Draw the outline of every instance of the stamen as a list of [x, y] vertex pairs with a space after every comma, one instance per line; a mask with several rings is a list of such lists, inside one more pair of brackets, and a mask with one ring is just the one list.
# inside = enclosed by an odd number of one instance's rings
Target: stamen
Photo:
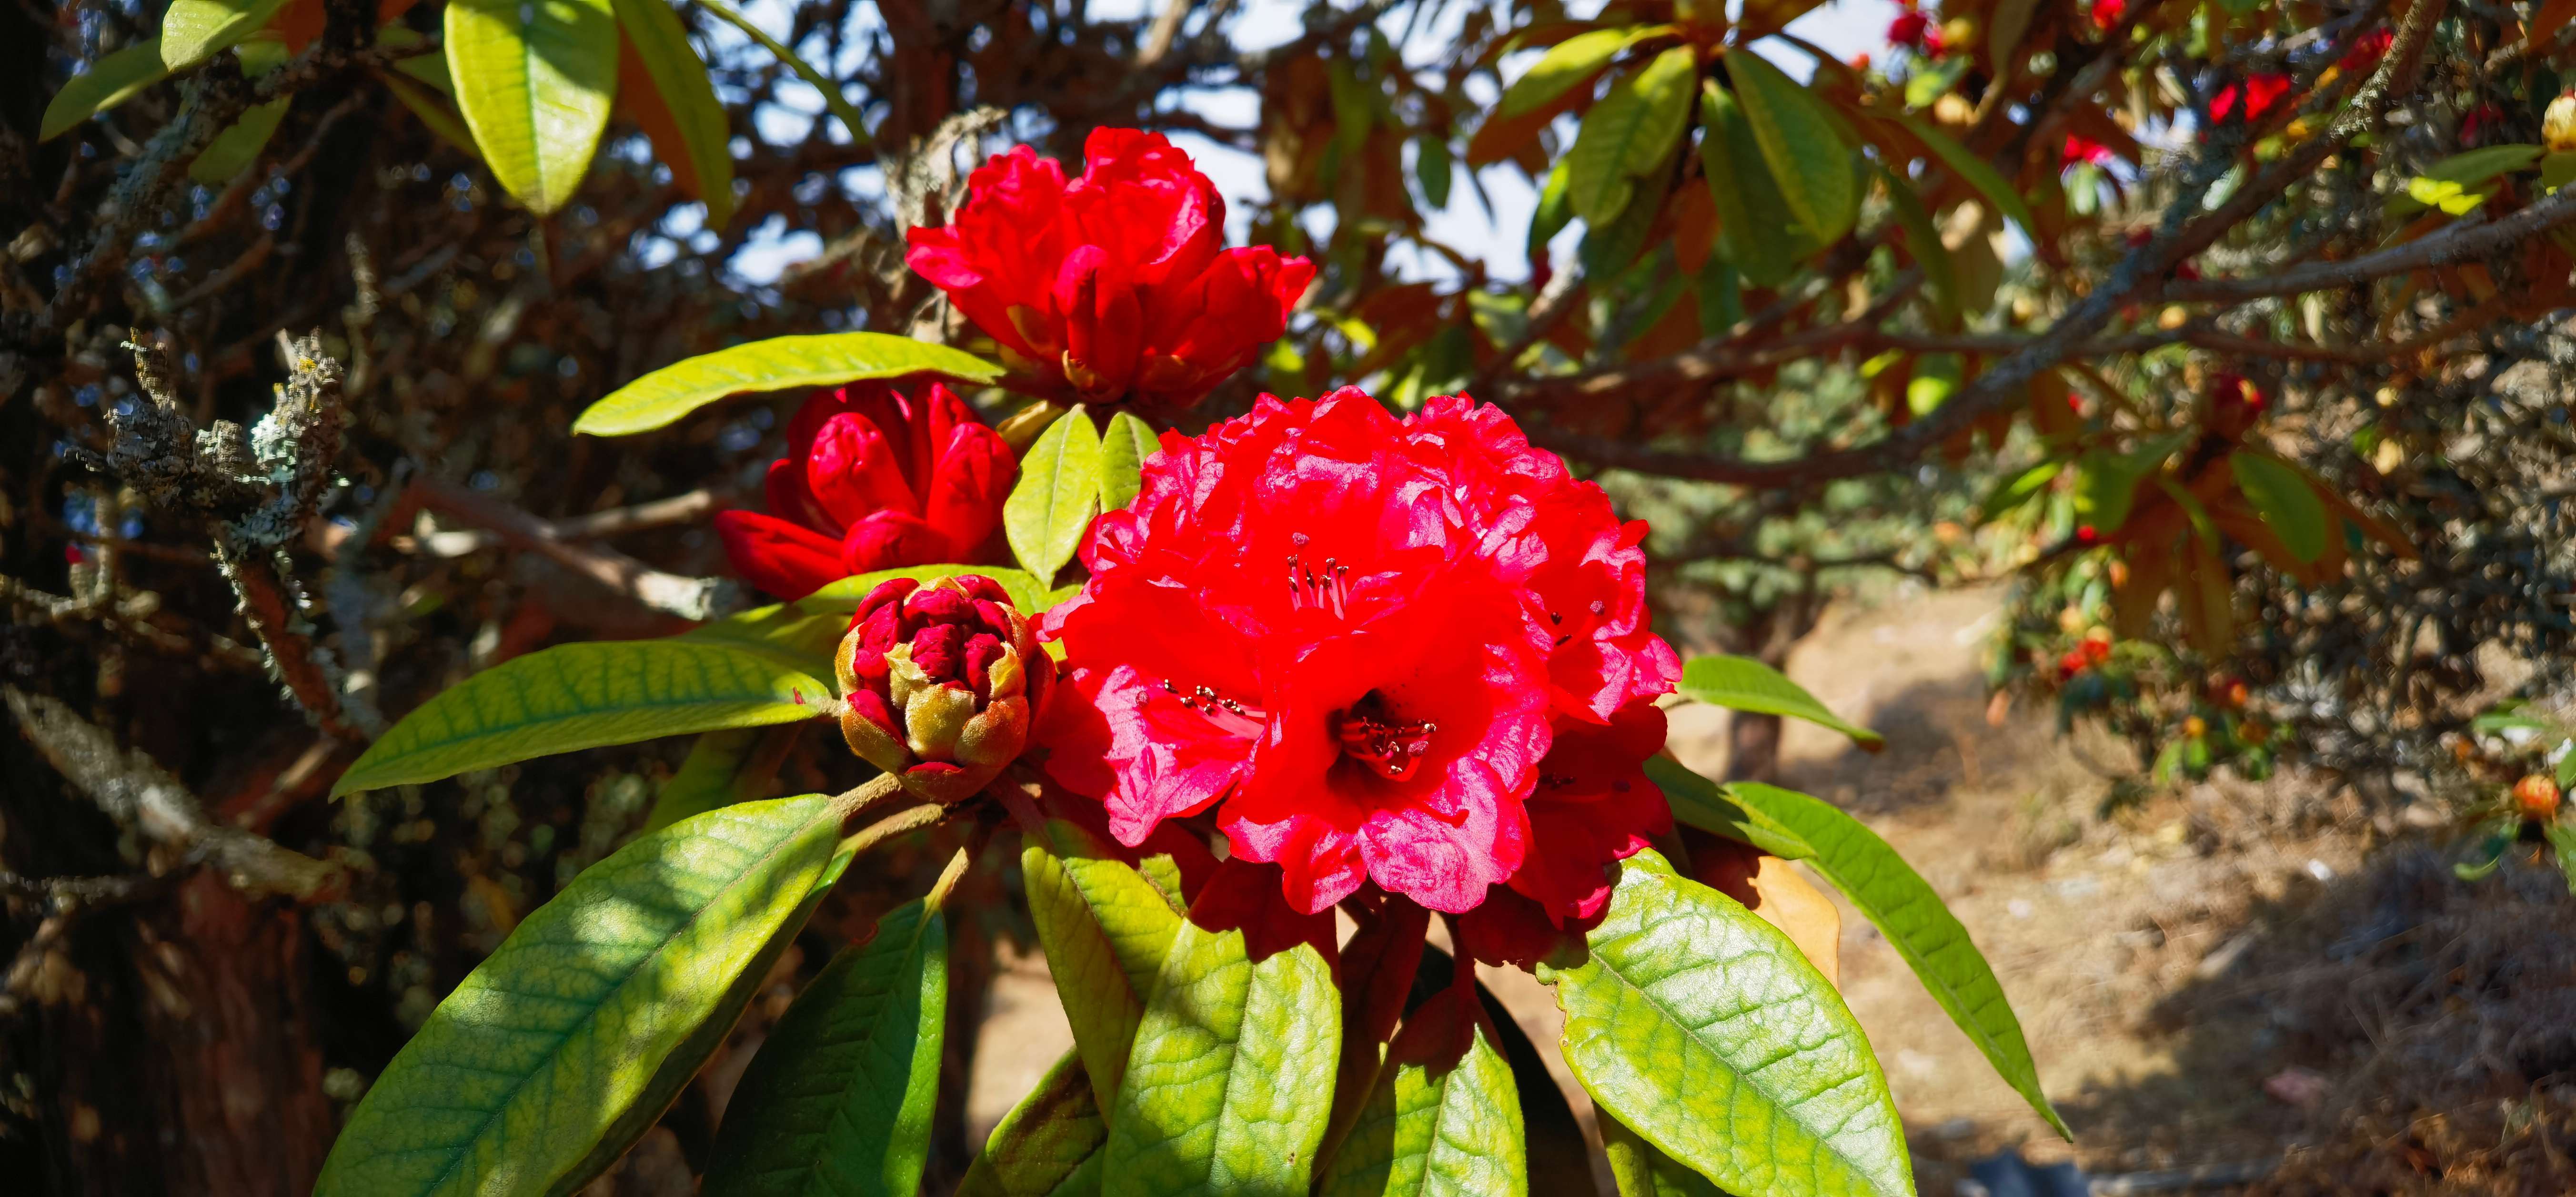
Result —
[[1161, 684], [1165, 692], [1174, 696], [1182, 707], [1200, 715], [1225, 734], [1246, 737], [1256, 736], [1266, 728], [1267, 716], [1262, 710], [1219, 696], [1210, 686], [1195, 686], [1186, 694], [1171, 679], [1163, 679]]
[[1345, 754], [1389, 781], [1404, 781], [1412, 779], [1430, 749], [1430, 738], [1438, 729], [1432, 722], [1405, 723], [1395, 720], [1382, 696], [1372, 691], [1350, 709], [1333, 716], [1332, 729]]
[[[1339, 564], [1336, 558], [1326, 557], [1322, 573], [1304, 568], [1300, 554], [1289, 554], [1287, 559], [1292, 610], [1302, 610], [1309, 607], [1328, 608], [1336, 618], [1346, 618], [1349, 596], [1347, 577], [1350, 567]], [[1297, 544], [1305, 544], [1305, 535], [1293, 534]]]

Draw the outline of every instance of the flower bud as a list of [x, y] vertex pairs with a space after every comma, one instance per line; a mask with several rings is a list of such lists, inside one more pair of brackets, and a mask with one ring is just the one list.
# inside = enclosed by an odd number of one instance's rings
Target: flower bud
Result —
[[2546, 822], [2555, 818], [2561, 802], [2561, 792], [2553, 778], [2539, 774], [2531, 774], [2519, 779], [2512, 792], [2517, 808], [2524, 818], [2539, 822]]
[[1020, 754], [1055, 677], [1054, 664], [998, 582], [979, 575], [961, 575], [924, 585], [911, 579], [888, 580], [863, 598], [834, 659], [846, 706], [840, 723], [854, 754], [901, 778], [907, 790], [927, 800], [950, 804], [974, 796]]

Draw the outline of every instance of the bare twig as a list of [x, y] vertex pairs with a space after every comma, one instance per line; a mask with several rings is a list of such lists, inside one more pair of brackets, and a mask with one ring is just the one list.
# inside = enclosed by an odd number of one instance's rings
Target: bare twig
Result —
[[[588, 540], [698, 521], [735, 501], [734, 491], [721, 488], [704, 488], [659, 500], [540, 523], [562, 540]], [[499, 533], [487, 530], [442, 531], [419, 541], [418, 548], [432, 557], [451, 558], [482, 551], [508, 543]]]
[[195, 797], [146, 754], [121, 749], [109, 733], [79, 717], [60, 701], [0, 684], [0, 692], [24, 735], [66, 779], [89, 796], [110, 818], [158, 844], [197, 857], [219, 870], [233, 887], [251, 895], [283, 895], [309, 901], [332, 889], [341, 876], [338, 867], [283, 848], [263, 837], [210, 822]]
[[683, 576], [660, 571], [613, 549], [576, 543], [558, 527], [498, 499], [442, 481], [423, 479], [413, 482], [413, 491], [426, 509], [489, 529], [514, 548], [540, 553], [565, 568], [597, 582], [649, 608], [692, 620], [714, 619], [736, 605], [740, 591], [726, 579]]

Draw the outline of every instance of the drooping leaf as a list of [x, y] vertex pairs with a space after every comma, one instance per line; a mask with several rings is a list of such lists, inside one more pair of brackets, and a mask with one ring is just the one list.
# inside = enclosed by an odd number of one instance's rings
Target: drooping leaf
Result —
[[1856, 216], [1859, 196], [1850, 152], [1833, 117], [1813, 93], [1752, 51], [1730, 48], [1723, 57], [1745, 120], [1789, 209], [1820, 245], [1830, 245], [1849, 231]]
[[726, 806], [763, 798], [802, 727], [791, 724], [766, 728], [721, 730], [699, 735], [678, 770], [662, 784], [641, 833], [650, 834], [684, 819]]
[[164, 13], [158, 41], [161, 61], [170, 73], [188, 69], [265, 29], [286, 5], [286, 0], [173, 0]]
[[969, 574], [990, 577], [1002, 586], [1022, 613], [1031, 615], [1045, 609], [1049, 592], [1025, 571], [1001, 566], [939, 564], [904, 567], [858, 575], [828, 584], [788, 607], [801, 614], [838, 614], [845, 624], [863, 597], [885, 581], [908, 577], [926, 584], [937, 579]]
[[1917, 117], [1899, 114], [1887, 118], [1895, 121], [1953, 172], [1977, 191], [2002, 215], [2020, 225], [2026, 234], [2035, 238], [2040, 236], [2039, 228], [2025, 200], [1994, 167], [1927, 121]]
[[1054, 577], [1073, 556], [1098, 509], [1103, 452], [1100, 435], [1083, 407], [1077, 406], [1042, 432], [1022, 459], [1019, 479], [1004, 506], [1004, 532], [1016, 558], [1043, 588], [1052, 588]]
[[72, 77], [47, 105], [40, 122], [39, 141], [52, 139], [98, 114], [112, 109], [170, 75], [163, 60], [158, 36], [102, 56], [85, 71]]
[[1659, 754], [1646, 760], [1645, 772], [1665, 795], [1678, 822], [1754, 846], [1767, 854], [1792, 860], [1813, 856], [1814, 849], [1792, 829], [1763, 814], [1741, 806], [1726, 794], [1725, 788], [1693, 771], [1668, 755]]
[[715, 644], [654, 640], [567, 644], [512, 659], [447, 689], [407, 715], [366, 751], [335, 784], [333, 795], [439, 778], [550, 754], [701, 731], [769, 725], [817, 717], [815, 703], [833, 696], [829, 686], [770, 658]]
[[1506, 89], [1497, 109], [1498, 117], [1509, 118], [1529, 113], [1554, 101], [1570, 89], [1597, 76], [1619, 52], [1650, 31], [1637, 28], [1595, 30], [1580, 34], [1554, 45], [1532, 68]]
[[705, 228], [720, 228], [729, 222], [734, 205], [730, 135], [725, 111], [714, 93], [708, 69], [688, 44], [685, 30], [673, 8], [663, 0], [611, 0], [617, 22], [679, 139], [679, 159], [668, 163], [687, 192], [707, 204]]
[[1115, 1103], [1102, 1171], [1104, 1197], [1178, 1197], [1196, 1194], [1242, 1194], [1251, 1197], [1304, 1197], [1328, 1113], [1320, 1096], [1332, 1091], [1339, 1034], [1339, 1008], [1329, 966], [1313, 946], [1301, 942], [1256, 962], [1248, 956], [1242, 931], [1210, 932], [1184, 920], [1156, 978]]
[[699, 6], [725, 21], [776, 58], [818, 91], [827, 109], [840, 120], [854, 143], [864, 146], [873, 141], [860, 111], [842, 92], [840, 84], [810, 64], [737, 9], [721, 0], [696, 0]]
[[1032, 918], [1099, 1106], [1113, 1108], [1154, 982], [1181, 926], [1183, 912], [1174, 895], [1113, 855], [1109, 848], [1075, 825], [1052, 819], [1045, 826], [1045, 842], [1030, 842], [1023, 849], [1022, 870]]
[[842, 949], [797, 999], [763, 1044], [727, 1105], [704, 1184], [708, 1194], [784, 1197], [915, 1197], [927, 1157], [946, 1013], [947, 939], [942, 912], [917, 899], [885, 915], [867, 944]]
[[1664, 1154], [1618, 1120], [1605, 1114], [1598, 1119], [1603, 1146], [1619, 1197], [1726, 1197], [1722, 1192], [1702, 1176]]
[[1936, 312], [1945, 326], [1955, 327], [1962, 316], [1964, 302], [1956, 265], [1922, 201], [1910, 183], [1880, 168], [1874, 167], [1887, 193], [1891, 208], [1904, 232], [1906, 250], [1921, 270], [1935, 301]]
[[1797, 222], [1770, 173], [1752, 129], [1735, 97], [1712, 80], [1703, 83], [1703, 119], [1706, 130], [1701, 142], [1703, 174], [1719, 216], [1719, 235], [1726, 257], [1752, 286], [1775, 287], [1792, 275], [1802, 254], [1804, 226]]
[[2229, 464], [2239, 488], [2270, 529], [2302, 564], [2316, 562], [2327, 550], [2332, 525], [2322, 500], [2301, 473], [2275, 458], [2252, 450], [2239, 450], [2229, 455]]
[[651, 1126], [722, 1039], [810, 911], [845, 865], [838, 800], [817, 795], [728, 807], [639, 839], [583, 872], [515, 929], [502, 946], [447, 997], [369, 1089], [335, 1144], [315, 1189], [318, 1197], [568, 1193], [602, 1171]]
[[1107, 1140], [1107, 1127], [1078, 1053], [1068, 1052], [1045, 1075], [1029, 1095], [997, 1124], [958, 1188], [956, 1197], [1094, 1197], [1100, 1190], [1100, 1153]]
[[1454, 164], [1446, 138], [1432, 132], [1416, 139], [1415, 175], [1425, 204], [1431, 211], [1445, 209], [1448, 204], [1454, 176]]
[[779, 391], [920, 374], [938, 375], [978, 384], [999, 380], [1002, 368], [955, 349], [885, 333], [851, 332], [769, 338], [690, 358], [645, 375], [592, 404], [575, 420], [574, 431], [602, 436], [629, 435], [664, 427], [705, 405], [738, 394]]
[[1576, 141], [1568, 154], [1569, 196], [1575, 214], [1597, 228], [1625, 212], [1636, 189], [1636, 179], [1660, 167], [1686, 127], [1696, 55], [1690, 47], [1677, 47], [1661, 53], [1643, 69], [1615, 80], [1605, 98], [1584, 117]]
[[1547, 970], [1566, 1018], [1562, 1044], [1565, 1061], [1599, 1106], [1664, 1152], [1733, 1193], [1912, 1194], [1909, 1157], [1891, 1096], [1862, 1031], [1839, 996], [1785, 935], [1728, 897], [1679, 876], [1652, 850], [1628, 859], [1604, 920], [1587, 936], [1589, 955], [1578, 965]]
[[1979, 524], [1989, 522], [2010, 511], [2017, 509], [2042, 493], [2063, 471], [2067, 463], [2059, 460], [2050, 460], [2033, 466], [2000, 482], [1980, 506]]
[[569, 200], [585, 175], [613, 105], [617, 74], [618, 39], [609, 0], [450, 0], [444, 19], [444, 47], [456, 89], [457, 106], [481, 153], [502, 186], [535, 213], [550, 214]]
[[1698, 657], [1686, 662], [1678, 692], [1695, 700], [1742, 711], [1799, 718], [1848, 736], [1866, 749], [1878, 751], [1884, 743], [1877, 733], [1838, 717], [1811, 694], [1770, 666], [1752, 658], [1721, 654]]
[[1474, 990], [1452, 987], [1410, 1014], [1351, 1133], [1338, 1148], [1317, 1191], [1320, 1197], [1429, 1197], [1433, 1194], [1521, 1197], [1529, 1191], [1520, 1104], [1510, 1068], [1482, 1026]]
[[2072, 1135], [2043, 1092], [2024, 1033], [1994, 972], [1961, 925], [1926, 881], [1875, 833], [1843, 811], [1814, 797], [1762, 783], [1734, 782], [1724, 789], [1742, 808], [1792, 829], [1814, 851], [1804, 859], [1838, 889], [1884, 934], [1940, 1004], [2008, 1082], [2064, 1137]]
[[1129, 412], [1122, 411], [1113, 416], [1102, 439], [1099, 491], [1102, 511], [1124, 510], [1133, 502], [1141, 488], [1141, 468], [1144, 460], [1160, 449], [1159, 437], [1145, 422]]

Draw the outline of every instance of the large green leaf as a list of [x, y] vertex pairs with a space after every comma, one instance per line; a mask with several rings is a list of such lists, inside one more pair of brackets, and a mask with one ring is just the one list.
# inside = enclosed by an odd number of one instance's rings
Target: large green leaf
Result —
[[1737, 710], [1799, 718], [1839, 732], [1874, 751], [1884, 743], [1877, 733], [1838, 717], [1804, 689], [1767, 664], [1752, 658], [1721, 654], [1696, 657], [1685, 663], [1679, 693], [1692, 699]]
[[1935, 890], [1883, 840], [1847, 813], [1812, 796], [1760, 783], [1736, 782], [1726, 786], [1726, 794], [1746, 810], [1791, 829], [1813, 850], [1804, 859], [1847, 897], [1884, 934], [1940, 1004], [2003, 1076], [2064, 1137], [2072, 1134], [2044, 1095], [2024, 1033], [1993, 970]]
[[800, 602], [758, 608], [702, 624], [676, 637], [681, 641], [725, 646], [743, 652], [764, 655], [801, 672], [823, 677], [831, 675], [834, 651], [848, 627], [850, 611], [819, 603], [810, 609]]
[[1114, 415], [1104, 436], [1100, 461], [1100, 494], [1102, 511], [1124, 510], [1133, 502], [1141, 488], [1142, 461], [1159, 450], [1159, 438], [1149, 425], [1131, 413], [1121, 411]]
[[1073, 556], [1099, 507], [1103, 450], [1099, 434], [1083, 407], [1077, 406], [1049, 425], [1031, 446], [1020, 464], [1020, 477], [1004, 506], [1004, 530], [1017, 561], [1045, 587], [1052, 587], [1054, 577]]
[[1318, 1189], [1319, 1197], [1425, 1197], [1435, 1194], [1518, 1197], [1528, 1192], [1522, 1115], [1511, 1069], [1484, 1030], [1473, 990], [1453, 987], [1409, 1016], [1349, 1137], [1339, 1146]]
[[1829, 110], [1814, 94], [1754, 52], [1730, 48], [1723, 58], [1747, 123], [1790, 210], [1822, 246], [1837, 241], [1851, 228], [1858, 211], [1858, 188], [1850, 150]]
[[1812, 856], [1815, 850], [1792, 829], [1763, 813], [1738, 805], [1720, 785], [1685, 767], [1671, 757], [1660, 754], [1645, 761], [1646, 774], [1666, 796], [1678, 822], [1754, 846], [1767, 854], [1793, 860]]
[[458, 108], [481, 154], [502, 186], [534, 212], [548, 215], [570, 200], [585, 174], [613, 105], [617, 76], [618, 38], [609, 0], [449, 0], [444, 19], [444, 47], [456, 89]]
[[[1486, 1018], [1486, 1027], [1511, 1072], [1522, 1116], [1530, 1188], [1542, 1194], [1575, 1194], [1592, 1192], [1590, 1155], [1583, 1129], [1539, 1049], [1490, 990], [1480, 982], [1473, 983]], [[1438, 947], [1425, 947], [1414, 981], [1410, 1007], [1417, 1008], [1456, 984], [1456, 960]]]
[[1235, 1194], [1251, 1197], [1303, 1197], [1326, 1122], [1339, 1039], [1339, 1007], [1330, 968], [1313, 946], [1301, 942], [1256, 962], [1248, 957], [1242, 931], [1212, 932], [1184, 921], [1155, 981], [1114, 1107], [1103, 1167], [1103, 1197], [1170, 1197]]
[[1627, 860], [1604, 920], [1587, 937], [1589, 952], [1578, 965], [1544, 970], [1566, 1015], [1562, 1046], [1565, 1062], [1598, 1104], [1649, 1142], [1732, 1193], [1912, 1195], [1909, 1157], [1892, 1099], [1865, 1036], [1838, 994], [1785, 935], [1725, 895], [1678, 876], [1659, 855], [1646, 850]]
[[1002, 368], [955, 349], [884, 333], [853, 332], [779, 337], [750, 342], [678, 362], [637, 379], [591, 405], [575, 420], [574, 431], [603, 436], [629, 435], [664, 427], [702, 406], [736, 394], [779, 391], [919, 374], [934, 374], [980, 384], [1000, 379]]
[[1068, 1053], [1055, 1064], [1027, 1097], [996, 1126], [959, 1186], [955, 1197], [1096, 1197], [1100, 1188], [1100, 1160], [1108, 1129], [1078, 1053]]
[[1554, 45], [1529, 70], [1506, 89], [1497, 110], [1497, 118], [1511, 118], [1534, 112], [1554, 101], [1578, 84], [1588, 82], [1599, 74], [1619, 52], [1656, 29], [1633, 27], [1587, 31]]
[[1047, 589], [1032, 575], [1016, 568], [981, 565], [937, 564], [905, 567], [859, 575], [831, 583], [788, 606], [799, 614], [838, 614], [845, 622], [868, 592], [887, 581], [907, 577], [925, 583], [944, 578], [970, 574], [988, 577], [1000, 584], [1023, 614], [1033, 615], [1049, 606]]
[[1703, 82], [1702, 107], [1706, 131], [1701, 142], [1703, 174], [1718, 213], [1721, 246], [1748, 283], [1763, 287], [1777, 286], [1793, 273], [1800, 258], [1813, 248], [1772, 177], [1753, 130], [1736, 98], [1712, 80]]
[[335, 1143], [316, 1188], [319, 1196], [567, 1194], [607, 1167], [652, 1124], [721, 1040], [805, 918], [845, 865], [838, 799], [810, 796], [728, 807], [641, 838], [588, 869], [527, 919], [436, 1010], [371, 1087]]
[[730, 729], [705, 733], [697, 738], [679, 769], [661, 785], [641, 833], [649, 834], [687, 818], [719, 808], [764, 797], [803, 727], [792, 724], [763, 728]]
[[174, 0], [164, 12], [158, 44], [161, 61], [170, 72], [187, 69], [263, 30], [286, 6], [286, 0]]
[[818, 716], [816, 703], [833, 697], [830, 686], [766, 657], [726, 646], [675, 640], [573, 643], [518, 657], [446, 689], [403, 718], [360, 757], [334, 787], [333, 795], [429, 780], [555, 753], [694, 732], [784, 723]]
[[946, 1013], [947, 941], [942, 913], [917, 899], [885, 915], [867, 944], [843, 949], [796, 1000], [761, 1047], [728, 1105], [704, 1183], [710, 1197], [746, 1194], [782, 1197], [915, 1197], [927, 1157]]
[[1604, 1149], [1619, 1197], [1726, 1197], [1722, 1192], [1705, 1178], [1654, 1147], [1614, 1117], [1605, 1114], [1597, 1118]]
[[1686, 126], [1696, 66], [1695, 51], [1687, 46], [1665, 50], [1641, 70], [1618, 78], [1602, 101], [1585, 116], [1569, 154], [1569, 197], [1576, 215], [1595, 227], [1606, 225], [1626, 209], [1636, 189], [1635, 180], [1661, 167]]
[[1113, 1109], [1148, 997], [1181, 925], [1185, 908], [1177, 895], [1115, 857], [1108, 847], [1074, 824], [1052, 819], [1023, 849], [1022, 870], [1032, 918], [1099, 1107]]
[[79, 125], [91, 117], [114, 108], [170, 74], [163, 61], [158, 36], [108, 54], [66, 82], [45, 109], [40, 122], [39, 140], [48, 140]]
[[2267, 525], [2301, 563], [2314, 563], [2329, 548], [2330, 524], [2324, 502], [2299, 471], [2270, 456], [2250, 450], [2238, 450], [2229, 455], [2229, 464], [2240, 489]]
[[666, 0], [611, 0], [615, 16], [680, 137], [696, 185], [690, 190], [707, 205], [705, 228], [720, 228], [729, 222], [734, 206], [727, 114], [714, 93], [708, 70], [687, 42], [685, 29]]
[[2026, 202], [2007, 180], [1991, 165], [1929, 122], [1910, 115], [1896, 114], [1886, 118], [1896, 121], [1946, 166], [1987, 199], [1999, 213], [2019, 224], [2027, 235], [2038, 237], [2038, 227]]

